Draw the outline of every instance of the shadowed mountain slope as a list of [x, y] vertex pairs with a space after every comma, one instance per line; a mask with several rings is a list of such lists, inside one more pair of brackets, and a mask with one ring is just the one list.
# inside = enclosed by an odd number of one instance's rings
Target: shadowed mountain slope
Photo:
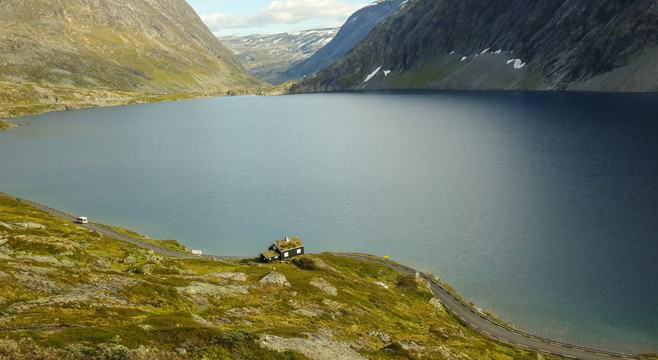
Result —
[[431, 88], [438, 89], [567, 89], [619, 91], [658, 91], [658, 3], [652, 0], [557, 0], [534, 2], [518, 0], [410, 0], [397, 12], [381, 23], [346, 55], [319, 73], [306, 79], [292, 90], [298, 92], [361, 89]]
[[305, 76], [315, 73], [338, 59], [350, 50], [379, 23], [398, 10], [406, 0], [384, 0], [372, 4], [359, 10], [352, 15], [340, 29], [334, 38], [326, 45], [310, 57], [295, 64], [285, 73], [283, 79], [287, 80], [296, 79], [300, 79]]

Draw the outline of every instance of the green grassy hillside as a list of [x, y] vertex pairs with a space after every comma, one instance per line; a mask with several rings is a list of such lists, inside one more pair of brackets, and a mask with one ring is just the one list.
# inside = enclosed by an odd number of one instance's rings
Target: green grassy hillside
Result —
[[404, 275], [383, 265], [354, 260], [330, 254], [306, 255], [284, 263], [261, 264], [251, 259], [230, 262], [166, 257], [99, 234], [52, 216], [9, 197], [0, 198], [0, 359], [320, 359], [333, 358], [356, 359], [539, 359], [538, 354], [492, 341], [465, 326], [450, 313], [430, 303], [433, 297], [423, 282], [412, 275]]

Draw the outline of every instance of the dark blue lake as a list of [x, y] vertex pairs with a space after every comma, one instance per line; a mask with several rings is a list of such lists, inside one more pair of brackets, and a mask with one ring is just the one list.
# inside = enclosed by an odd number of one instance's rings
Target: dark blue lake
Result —
[[658, 94], [523, 93], [519, 92], [440, 92], [424, 93], [317, 94], [274, 97], [231, 97], [52, 113], [18, 119], [31, 125], [0, 133], [0, 190], [103, 222], [127, 227], [155, 238], [172, 238], [206, 253], [255, 256], [276, 239], [296, 235], [306, 243], [308, 252], [353, 251], [383, 255], [435, 274], [480, 307], [488, 309], [522, 330], [563, 341], [629, 353], [658, 352]]

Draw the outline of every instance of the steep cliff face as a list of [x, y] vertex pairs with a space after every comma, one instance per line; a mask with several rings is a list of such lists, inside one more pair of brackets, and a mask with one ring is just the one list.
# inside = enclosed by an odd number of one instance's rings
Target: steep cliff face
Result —
[[218, 41], [184, 0], [3, 0], [0, 6], [0, 80], [30, 82], [89, 89], [101, 89], [149, 93], [176, 93], [217, 89], [242, 89], [260, 86], [259, 82], [246, 73], [233, 54]]
[[410, 0], [402, 9], [380, 24], [350, 52], [331, 66], [302, 82], [293, 91], [327, 91], [347, 89], [404, 88], [528, 89], [577, 89], [623, 91], [658, 91], [658, 4], [653, 0], [557, 0], [533, 2], [519, 0]]
[[312, 56], [305, 60], [298, 62], [288, 69], [282, 79], [286, 80], [299, 79], [305, 76], [315, 73], [338, 59], [350, 50], [378, 24], [395, 12], [407, 0], [384, 0], [372, 4], [361, 9], [353, 14], [340, 29], [332, 41], [319, 50]]

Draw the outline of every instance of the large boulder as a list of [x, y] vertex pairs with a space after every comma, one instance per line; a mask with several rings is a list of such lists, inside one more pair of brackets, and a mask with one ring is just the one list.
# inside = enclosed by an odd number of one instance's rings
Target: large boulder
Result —
[[264, 285], [279, 288], [286, 286], [290, 287], [291, 286], [284, 275], [276, 272], [270, 272], [262, 277], [259, 282]]

